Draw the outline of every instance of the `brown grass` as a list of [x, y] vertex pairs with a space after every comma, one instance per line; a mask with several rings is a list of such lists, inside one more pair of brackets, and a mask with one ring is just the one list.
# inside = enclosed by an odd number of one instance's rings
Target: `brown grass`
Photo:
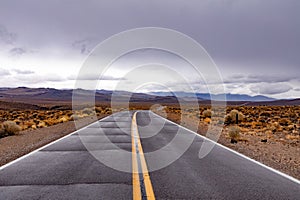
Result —
[[18, 132], [22, 131], [20, 126], [15, 123], [17, 122], [11, 121], [6, 121], [2, 123], [0, 127], [0, 137], [11, 136], [9, 135], [14, 135], [18, 134]]

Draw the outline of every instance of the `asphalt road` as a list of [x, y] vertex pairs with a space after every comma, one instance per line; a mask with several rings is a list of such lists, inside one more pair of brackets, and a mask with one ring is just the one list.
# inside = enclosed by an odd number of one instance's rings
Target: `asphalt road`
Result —
[[[123, 112], [112, 115], [72, 134], [13, 163], [1, 168], [0, 173], [0, 199], [28, 199], [32, 200], [37, 199], [130, 199], [134, 198], [153, 199], [249, 199], [300, 199], [300, 184], [226, 149], [217, 144], [206, 157], [199, 159], [198, 155], [201, 145], [210, 142], [148, 111], [139, 111], [135, 113], [131, 112]], [[176, 134], [179, 130], [180, 134]]]

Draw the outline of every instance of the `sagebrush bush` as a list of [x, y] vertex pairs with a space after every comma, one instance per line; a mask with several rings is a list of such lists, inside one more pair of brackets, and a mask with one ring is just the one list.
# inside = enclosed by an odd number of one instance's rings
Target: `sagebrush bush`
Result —
[[47, 126], [51, 126], [57, 124], [58, 122], [58, 120], [56, 119], [50, 118], [46, 120], [44, 120], [44, 121]]
[[282, 126], [288, 126], [289, 124], [289, 120], [285, 118], [283, 118], [279, 120], [279, 124]]
[[209, 118], [205, 118], [204, 121], [205, 122], [209, 124], [211, 123], [211, 119]]
[[44, 121], [40, 121], [37, 125], [38, 129], [39, 128], [47, 127], [46, 123]]
[[82, 111], [83, 115], [84, 114], [90, 115], [94, 113], [94, 111], [90, 108], [84, 108]]
[[237, 126], [231, 126], [230, 128], [229, 126], [228, 133], [231, 140], [231, 143], [236, 143], [240, 136], [240, 128]]
[[212, 111], [210, 110], [207, 110], [203, 111], [203, 117], [206, 118], [211, 118], [212, 114]]
[[97, 113], [102, 113], [103, 110], [102, 107], [95, 107], [96, 114]]
[[2, 127], [2, 134], [7, 135], [16, 135], [20, 130], [21, 132], [21, 127], [18, 125], [13, 121], [7, 121], [3, 122], [1, 129]]
[[74, 120], [72, 121], [77, 120], [81, 117], [80, 116], [76, 114], [72, 114], [74, 115], [71, 115], [70, 120]]
[[225, 124], [232, 124], [236, 123], [236, 118], [238, 118], [238, 122], [242, 122], [244, 119], [244, 115], [240, 112], [237, 110], [231, 110], [229, 114], [227, 116], [226, 114], [225, 120]]

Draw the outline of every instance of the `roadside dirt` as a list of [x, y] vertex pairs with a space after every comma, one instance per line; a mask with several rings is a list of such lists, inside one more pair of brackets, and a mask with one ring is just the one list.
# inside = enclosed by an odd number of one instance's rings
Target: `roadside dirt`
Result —
[[[279, 135], [276, 137], [273, 135], [268, 138], [267, 142], [262, 142], [262, 139], [266, 138], [266, 136], [261, 130], [257, 129], [252, 130], [246, 129], [241, 128], [241, 141], [235, 144], [232, 144], [229, 136], [228, 135], [228, 127], [225, 127], [222, 132], [217, 142], [251, 158], [264, 164], [287, 174], [300, 180], [300, 144], [299, 140], [289, 140]], [[190, 119], [180, 125], [193, 130], [198, 130], [198, 134], [205, 136], [209, 125], [201, 120], [199, 124], [199, 118], [189, 113], [183, 113]], [[167, 118], [172, 121], [176, 123], [180, 124], [180, 120], [181, 116], [180, 113], [169, 112]], [[163, 114], [156, 111], [157, 114]]]
[[[86, 117], [76, 121], [76, 126], [75, 125], [74, 121], [70, 121], [63, 123], [58, 124], [48, 127], [46, 127], [34, 130], [26, 130], [19, 133], [18, 135], [6, 137], [0, 139], [0, 166], [1, 166], [22, 156], [29, 153], [34, 150], [62, 137], [76, 131], [76, 127], [80, 128], [85, 126], [98, 119], [95, 117]], [[106, 116], [108, 116], [103, 114], [98, 117], [100, 119]]]

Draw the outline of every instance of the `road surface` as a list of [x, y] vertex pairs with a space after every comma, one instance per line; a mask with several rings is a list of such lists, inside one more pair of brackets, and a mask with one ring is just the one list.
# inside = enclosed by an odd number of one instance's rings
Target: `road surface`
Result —
[[[200, 146], [209, 141], [148, 111], [138, 111], [136, 112], [120, 112], [108, 117], [57, 141], [22, 158], [17, 161], [0, 168], [0, 199], [6, 200], [15, 199], [141, 199], [261, 199], [300, 199], [300, 183], [296, 180], [290, 179], [231, 151], [219, 145], [215, 145], [211, 152], [205, 157], [201, 159], [198, 157]], [[178, 159], [171, 160], [181, 154]], [[185, 144], [190, 144], [186, 149]], [[161, 168], [165, 163], [169, 164]], [[180, 130], [180, 135], [176, 133]], [[174, 139], [179, 135], [179, 139]]]

